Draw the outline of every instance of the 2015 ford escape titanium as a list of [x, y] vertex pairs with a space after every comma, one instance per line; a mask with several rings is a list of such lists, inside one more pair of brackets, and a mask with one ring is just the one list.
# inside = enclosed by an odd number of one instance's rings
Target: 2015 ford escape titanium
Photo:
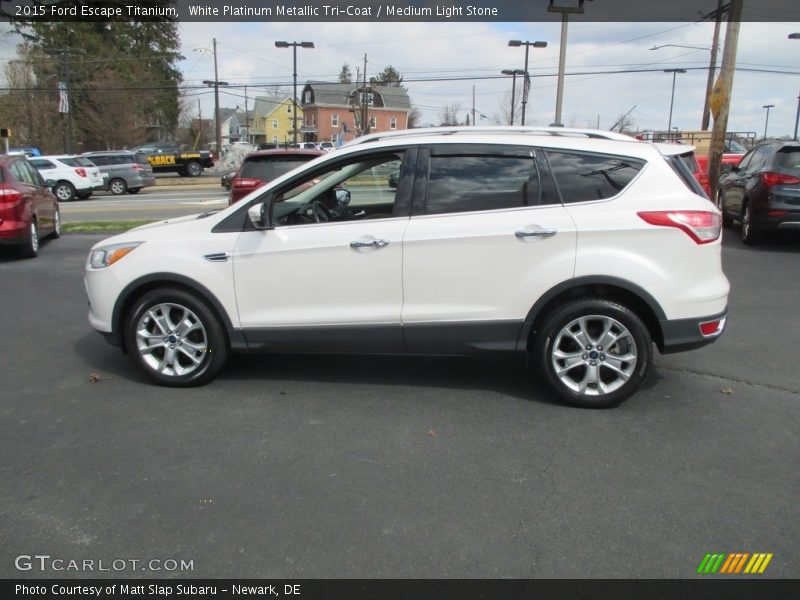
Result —
[[[148, 376], [162, 385], [181, 386], [205, 384], [219, 372], [231, 351], [447, 354], [525, 353], [555, 395], [572, 405], [598, 407], [618, 405], [635, 391], [646, 375], [654, 343], [662, 353], [693, 349], [718, 339], [725, 325], [729, 284], [721, 269], [721, 215], [703, 193], [681, 159], [688, 147], [648, 144], [607, 133], [557, 128], [453, 128], [370, 135], [289, 172], [225, 210], [143, 226], [95, 244], [88, 258], [85, 277], [92, 326], [130, 354]], [[386, 183], [393, 172], [399, 172], [396, 189]]]

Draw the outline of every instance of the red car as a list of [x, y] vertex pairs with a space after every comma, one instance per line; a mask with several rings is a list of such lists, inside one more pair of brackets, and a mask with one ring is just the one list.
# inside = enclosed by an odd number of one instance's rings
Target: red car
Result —
[[21, 256], [31, 258], [38, 255], [41, 237], [47, 236], [58, 238], [61, 232], [61, 222], [58, 201], [49, 189], [48, 184], [39, 173], [23, 156], [0, 155], [0, 244], [16, 246]]
[[231, 182], [229, 204], [235, 203], [251, 192], [282, 175], [310, 160], [327, 153], [324, 151], [318, 150], [289, 148], [258, 151], [248, 154], [238, 172]]

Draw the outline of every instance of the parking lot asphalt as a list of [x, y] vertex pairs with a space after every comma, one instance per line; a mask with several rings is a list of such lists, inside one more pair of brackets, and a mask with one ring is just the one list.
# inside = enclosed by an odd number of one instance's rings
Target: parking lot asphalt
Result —
[[[0, 256], [0, 340], [2, 344], [0, 422], [0, 577], [255, 577], [259, 578], [692, 577], [706, 553], [766, 552], [775, 554], [763, 577], [800, 577], [800, 523], [797, 468], [800, 463], [800, 377], [797, 373], [797, 301], [800, 296], [800, 241], [792, 236], [756, 249], [744, 248], [727, 229], [722, 259], [732, 286], [729, 329], [715, 345], [690, 353], [658, 357], [646, 386], [619, 409], [594, 411], [556, 405], [516, 363], [497, 360], [283, 356], [234, 356], [217, 381], [199, 389], [162, 389], [145, 382], [128, 359], [89, 328], [81, 274], [87, 250], [100, 237], [73, 235], [46, 244], [35, 261]], [[191, 560], [194, 568], [184, 571], [142, 571], [140, 566], [106, 573], [15, 569], [15, 557], [37, 553], [68, 560]]]

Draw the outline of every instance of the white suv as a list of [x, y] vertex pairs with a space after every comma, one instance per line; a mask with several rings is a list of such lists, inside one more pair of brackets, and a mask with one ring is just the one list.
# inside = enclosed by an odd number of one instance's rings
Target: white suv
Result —
[[95, 190], [104, 190], [105, 182], [100, 169], [86, 157], [71, 155], [54, 155], [29, 158], [29, 162], [39, 171], [43, 178], [55, 181], [53, 192], [59, 201], [64, 202], [71, 201], [75, 199], [88, 199]]
[[[231, 351], [389, 353], [448, 355], [502, 353], [526, 355], [555, 395], [574, 406], [613, 407], [631, 395], [646, 377], [654, 343], [662, 353], [693, 349], [716, 340], [725, 326], [729, 284], [721, 269], [720, 214], [703, 193], [682, 160], [690, 146], [658, 146], [607, 133], [565, 129], [455, 128], [369, 136], [299, 167], [224, 210], [147, 225], [96, 244], [88, 257], [85, 279], [92, 326], [128, 352], [150, 378], [164, 385], [185, 386], [206, 383], [221, 369]], [[388, 175], [399, 171], [397, 188], [388, 187]]]

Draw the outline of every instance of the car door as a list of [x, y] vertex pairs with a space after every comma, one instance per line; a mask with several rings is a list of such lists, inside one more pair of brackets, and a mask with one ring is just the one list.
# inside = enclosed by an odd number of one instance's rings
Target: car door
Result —
[[459, 354], [491, 350], [515, 350], [523, 322], [536, 300], [551, 287], [572, 277], [575, 260], [576, 230], [571, 218], [560, 202], [546, 167], [533, 147], [451, 143], [431, 146], [420, 151], [419, 172], [425, 176], [415, 187], [413, 213], [403, 241], [403, 329], [406, 348], [409, 352]]
[[[407, 224], [413, 171], [406, 167], [398, 189], [389, 189], [387, 175], [403, 165], [404, 157], [412, 162], [414, 151], [381, 151], [346, 158], [293, 179], [291, 183], [266, 193], [276, 200], [272, 206], [274, 225], [271, 229], [243, 231], [233, 250], [234, 277], [239, 317], [249, 345], [275, 350], [296, 351], [398, 352], [402, 350], [400, 323], [402, 300], [402, 237]], [[323, 211], [316, 203], [321, 203], [328, 215], [315, 223], [314, 210]]]
[[744, 166], [739, 168], [739, 170], [733, 173], [728, 185], [728, 190], [726, 194], [726, 211], [737, 215], [741, 214], [744, 200], [747, 194], [747, 190], [755, 185], [758, 181], [759, 176], [766, 164], [768, 156], [771, 154], [770, 146], [762, 145], [752, 149], [752, 155], [746, 164], [743, 161]]
[[12, 172], [21, 186], [25, 188], [25, 195], [28, 199], [36, 216], [40, 233], [45, 234], [53, 230], [55, 222], [55, 199], [45, 186], [41, 176], [26, 160], [21, 159], [11, 164]]

